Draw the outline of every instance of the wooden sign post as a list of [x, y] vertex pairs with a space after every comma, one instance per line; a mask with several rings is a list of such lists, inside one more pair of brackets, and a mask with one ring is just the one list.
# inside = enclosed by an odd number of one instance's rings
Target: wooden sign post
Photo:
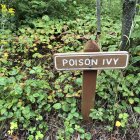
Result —
[[119, 69], [126, 68], [128, 64], [129, 55], [128, 52], [124, 51], [108, 52], [99, 52], [100, 50], [96, 42], [92, 41], [88, 41], [85, 47], [84, 52], [80, 53], [62, 53], [54, 54], [54, 61], [55, 69], [60, 71], [63, 70], [83, 70], [83, 90], [82, 97], [81, 110], [83, 117], [83, 118], [85, 121], [89, 121], [89, 117], [90, 109], [94, 108], [95, 96], [96, 84], [97, 70], [102, 69]]
[[[89, 115], [90, 113], [90, 109], [93, 109], [94, 108], [95, 100], [96, 84], [97, 70], [84, 70], [83, 73], [83, 84], [82, 95], [81, 110], [82, 115], [84, 119], [84, 121], [90, 121]], [[99, 52], [100, 50], [100, 49], [96, 43], [92, 41], [89, 41], [85, 46], [84, 52]]]

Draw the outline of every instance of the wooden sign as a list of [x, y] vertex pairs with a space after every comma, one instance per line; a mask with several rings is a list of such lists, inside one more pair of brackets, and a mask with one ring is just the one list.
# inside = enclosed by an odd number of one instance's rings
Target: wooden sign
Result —
[[94, 41], [91, 40], [87, 42], [85, 46], [84, 52], [80, 53], [62, 53], [54, 54], [54, 65], [56, 70], [83, 70], [83, 81], [82, 92], [81, 111], [84, 121], [90, 121], [89, 115], [92, 108], [94, 108], [95, 100], [96, 81], [97, 73], [98, 69], [117, 69], [126, 68], [128, 64], [129, 55], [128, 52], [124, 51], [108, 52], [99, 52], [100, 50], [98, 44]]
[[54, 55], [54, 59], [55, 67], [56, 70], [90, 70], [107, 69], [117, 69], [126, 68], [128, 64], [128, 60], [129, 56], [128, 52], [124, 51], [117, 51], [115, 52], [93, 52], [75, 53], [59, 53]]

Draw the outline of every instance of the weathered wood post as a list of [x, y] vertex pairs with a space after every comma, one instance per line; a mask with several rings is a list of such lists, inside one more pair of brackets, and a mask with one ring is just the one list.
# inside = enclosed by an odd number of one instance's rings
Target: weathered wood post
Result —
[[[89, 114], [90, 114], [90, 110], [93, 109], [95, 102], [95, 98], [96, 84], [97, 70], [84, 70], [83, 73], [83, 83], [82, 98], [81, 107], [81, 111], [84, 121], [90, 121]], [[98, 46], [95, 41], [91, 41], [91, 40], [87, 42], [85, 46], [84, 52], [99, 52], [100, 50]], [[91, 59], [90, 56], [89, 58]], [[91, 67], [90, 65], [89, 67]]]

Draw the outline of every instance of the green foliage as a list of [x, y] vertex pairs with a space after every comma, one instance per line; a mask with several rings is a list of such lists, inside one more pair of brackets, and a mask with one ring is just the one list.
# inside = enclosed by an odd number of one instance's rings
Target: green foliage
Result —
[[140, 30], [140, 15], [136, 15], [134, 20], [135, 24], [134, 28], [134, 32], [132, 32], [131, 38], [136, 39], [134, 40], [139, 40], [140, 33], [137, 31]]
[[97, 109], [99, 110], [93, 109], [92, 110], [92, 111], [90, 115], [91, 118], [94, 119], [98, 120], [103, 121], [104, 111], [104, 109], [102, 108]]
[[122, 12], [122, 8], [123, 2], [120, 0], [115, 1], [111, 0], [103, 0], [105, 1], [101, 1], [101, 12], [106, 15], [110, 16], [111, 18], [115, 20], [116, 18], [117, 20], [120, 19]]
[[[42, 80], [27, 80], [23, 83], [21, 83], [23, 76], [19, 75], [17, 76], [8, 78], [4, 77], [2, 77], [0, 78], [1, 84], [0, 92], [5, 94], [1, 94], [1, 98], [0, 103], [1, 101], [0, 111], [1, 109], [1, 115], [0, 120], [2, 121], [7, 119], [12, 120], [10, 119], [14, 120], [15, 123], [10, 122], [11, 126], [9, 131], [9, 134], [13, 134], [13, 132], [15, 129], [16, 128], [17, 130], [17, 124], [19, 121], [22, 125], [23, 123], [23, 128], [26, 129], [32, 134], [35, 132], [29, 128], [36, 127], [35, 131], [40, 130], [47, 130], [47, 126], [46, 122], [43, 121], [43, 117], [44, 117], [42, 113], [48, 111], [48, 113], [51, 109], [50, 110], [50, 105], [47, 101], [47, 95], [44, 91], [44, 88], [46, 92], [49, 91], [50, 88], [47, 82]], [[34, 136], [39, 138], [39, 132]], [[36, 123], [31, 125], [32, 120], [33, 121], [37, 122]], [[6, 100], [2, 100], [3, 99], [5, 99], [6, 97]], [[16, 75], [16, 74], [17, 73], [13, 74]]]
[[9, 8], [7, 5], [3, 4], [1, 4], [0, 7], [0, 28], [1, 30], [0, 31], [4, 31], [4, 29], [12, 29], [13, 26], [14, 28], [13, 20], [14, 22], [14, 16], [15, 12], [13, 8]]
[[128, 117], [130, 116], [126, 113], [122, 113], [120, 114], [119, 115], [119, 119], [121, 119], [121, 126], [124, 127], [125, 127], [128, 122]]
[[0, 42], [1, 50], [3, 50], [3, 48], [11, 46], [9, 44], [12, 38], [11, 34], [11, 30], [16, 27], [15, 26], [15, 25], [13, 21], [14, 21], [15, 17], [14, 14], [15, 16], [15, 12], [13, 8], [9, 8], [7, 5], [3, 4], [1, 4], [0, 7]]
[[70, 0], [72, 1], [66, 0], [35, 0], [27, 1], [29, 0], [25, 0], [19, 1], [21, 0], [14, 0], [16, 1], [4, 2], [7, 4], [13, 7], [14, 7], [17, 12], [16, 14], [17, 18], [17, 20], [21, 20], [25, 19], [27, 20], [31, 18], [32, 17], [36, 17], [44, 15], [42, 14], [47, 14], [53, 16], [61, 17], [74, 16], [76, 15], [76, 10], [75, 10], [79, 3], [81, 3], [80, 1], [76, 0]]
[[[14, 17], [8, 13], [8, 7], [6, 12], [3, 16], [1, 22], [5, 27], [0, 27], [4, 31], [0, 35], [0, 119], [0, 139], [4, 139], [5, 136], [11, 137], [15, 135], [20, 136], [22, 134], [25, 139], [32, 140], [42, 140], [47, 135], [54, 138], [55, 140], [56, 136], [58, 140], [69, 140], [72, 138], [87, 140], [93, 139], [93, 135], [92, 130], [82, 125], [82, 117], [80, 111], [80, 98], [82, 93], [81, 89], [82, 81], [82, 72], [79, 71], [71, 72], [66, 71], [62, 72], [54, 71], [53, 66], [53, 54], [61, 52], [78, 52], [82, 50], [85, 42], [91, 38], [95, 38], [96, 26], [96, 14], [91, 5], [95, 5], [95, 1], [88, 1], [82, 2], [78, 0], [76, 1], [59, 0], [55, 1], [34, 0], [28, 1], [25, 0], [21, 1], [16, 0], [9, 3], [5, 1], [2, 3], [7, 3], [7, 7], [14, 5], [16, 17], [22, 23], [16, 31], [12, 30], [15, 26]], [[139, 21], [137, 17], [137, 22], [134, 33], [131, 37], [134, 43], [129, 50], [130, 54], [130, 61], [126, 70], [109, 70], [101, 71], [97, 79], [96, 101], [95, 108], [91, 111], [90, 116], [93, 121], [93, 125], [97, 122], [105, 125], [103, 127], [107, 132], [116, 129], [115, 122], [118, 121], [122, 130], [127, 129], [132, 114], [139, 115], [140, 101], [140, 89], [138, 85], [140, 80], [139, 65], [140, 55], [138, 29], [139, 25]], [[111, 7], [111, 11], [104, 6], [102, 20], [102, 34], [100, 44], [103, 51], [118, 51], [121, 37], [120, 25], [121, 21], [117, 19], [121, 14], [113, 7]], [[63, 19], [58, 19], [52, 18], [52, 15], [58, 15], [62, 15]], [[68, 17], [64, 18], [64, 16], [73, 15], [75, 12], [74, 19]], [[110, 16], [112, 12], [117, 13], [113, 16]], [[134, 122], [133, 126], [137, 127], [136, 122]], [[107, 6], [107, 1], [102, 4]], [[47, 12], [51, 12], [48, 17]], [[24, 17], [19, 18], [22, 14]], [[115, 2], [113, 5], [119, 3]], [[21, 19], [27, 19], [24, 21]]]

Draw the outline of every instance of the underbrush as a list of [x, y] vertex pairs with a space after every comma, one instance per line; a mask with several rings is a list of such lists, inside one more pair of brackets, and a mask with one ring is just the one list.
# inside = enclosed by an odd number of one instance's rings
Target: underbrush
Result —
[[[132, 40], [136, 40], [131, 46], [129, 50], [130, 56], [129, 66], [124, 70], [103, 70], [98, 75], [96, 93], [96, 101], [95, 108], [91, 112], [90, 116], [93, 121], [88, 124], [84, 124], [82, 118], [80, 111], [82, 88], [82, 72], [80, 71], [59, 72], [54, 70], [53, 53], [70, 52], [78, 52], [82, 50], [86, 41], [94, 38], [96, 33], [96, 18], [95, 11], [87, 8], [79, 7], [79, 16], [72, 20], [52, 18], [47, 15], [23, 22], [20, 26], [17, 31], [13, 31], [13, 26], [11, 29], [7, 24], [5, 29], [1, 27], [0, 58], [0, 139], [18, 139], [39, 140], [44, 138], [53, 140], [57, 139], [60, 140], [81, 139], [86, 140], [99, 139], [103, 138], [104, 139], [139, 139], [140, 107], [140, 89], [139, 85], [140, 79], [139, 63], [140, 57], [139, 37], [137, 35], [137, 30], [133, 31]], [[101, 37], [100, 46], [102, 51], [115, 51], [119, 50], [120, 38], [121, 37], [120, 24], [120, 20], [114, 20], [110, 17], [106, 15], [103, 19], [102, 35]], [[12, 24], [13, 15], [3, 17], [6, 19]], [[136, 29], [140, 27], [139, 19], [137, 23]]]

